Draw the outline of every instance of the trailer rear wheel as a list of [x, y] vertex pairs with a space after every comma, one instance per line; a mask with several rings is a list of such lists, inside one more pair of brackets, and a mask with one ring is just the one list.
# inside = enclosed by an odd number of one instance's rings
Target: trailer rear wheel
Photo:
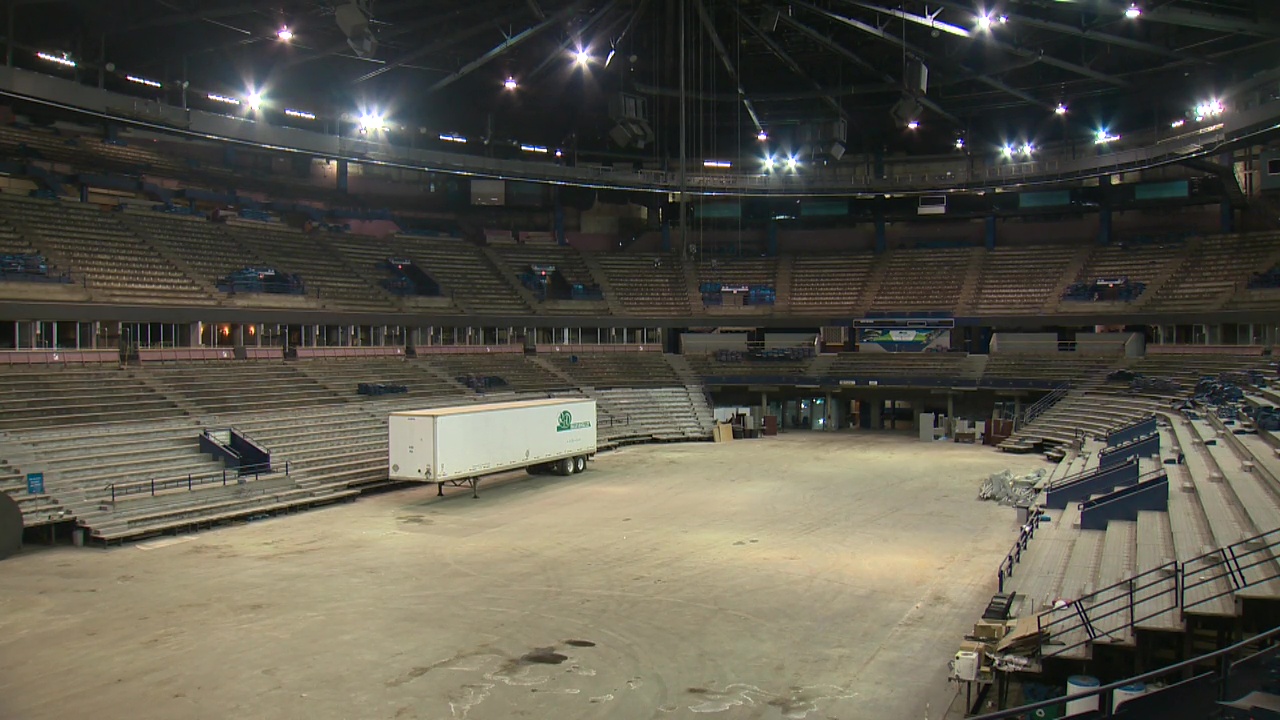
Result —
[[555, 470], [558, 475], [565, 476], [572, 474], [574, 466], [574, 462], [572, 458], [565, 458], [555, 462]]
[[587, 461], [585, 456], [578, 456], [573, 459], [573, 473], [581, 473], [585, 471]]

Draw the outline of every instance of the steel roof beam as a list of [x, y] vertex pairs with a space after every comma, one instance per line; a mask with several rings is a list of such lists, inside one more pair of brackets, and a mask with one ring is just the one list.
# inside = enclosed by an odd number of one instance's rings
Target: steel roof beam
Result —
[[721, 39], [702, 0], [694, 0], [694, 5], [700, 20], [710, 39], [712, 44], [729, 76], [735, 85], [737, 93], [757, 132], [763, 131], [763, 127], [750, 98], [748, 98], [738, 72]]
[[[1004, 15], [1014, 24], [1041, 29], [1077, 38], [1164, 56], [1171, 59], [1194, 62], [1204, 62], [1203, 60], [1151, 43], [1058, 22], [1029, 17], [1015, 12], [1005, 12]], [[930, 0], [935, 4], [969, 14], [975, 19], [980, 16], [972, 8], [954, 0]]]
[[[836, 22], [853, 28], [900, 47], [922, 59], [935, 63], [938, 61], [927, 52], [889, 33], [868, 24], [815, 6], [803, 0], [790, 0], [790, 4], [806, 9]], [[1050, 109], [1054, 107], [997, 79], [976, 72], [962, 64], [955, 63], [954, 67], [959, 68], [964, 74], [964, 78], [985, 84], [1030, 104]]]
[[543, 21], [505, 40], [479, 57], [425, 89], [425, 93], [429, 94], [444, 88], [481, 67], [519, 45], [565, 19], [576, 10], [579, 4], [575, 2], [557, 12]]
[[[567, 50], [569, 46], [581, 40], [582, 35], [588, 32], [618, 4], [619, 0], [612, 0], [598, 10], [572, 34], [560, 42], [555, 50], [530, 72], [525, 75], [523, 79], [531, 80], [537, 77]], [[621, 20], [617, 19], [603, 30], [609, 33]]]
[[[805, 72], [803, 68], [771, 37], [752, 21], [736, 3], [733, 7], [741, 22], [755, 35], [760, 38], [773, 54], [797, 76], [804, 80], [816, 90], [822, 90], [823, 86]], [[824, 94], [822, 100], [835, 111], [840, 118], [847, 119], [847, 114], [836, 100], [829, 94]]]
[[[881, 71], [872, 64], [818, 31], [785, 13], [780, 13], [781, 20], [827, 49], [839, 55], [850, 62], [874, 74], [897, 87], [903, 85], [897, 78], [886, 72]], [[957, 124], [961, 124], [960, 119], [947, 111], [936, 103], [926, 97], [921, 97], [917, 100], [923, 105], [941, 116]]]

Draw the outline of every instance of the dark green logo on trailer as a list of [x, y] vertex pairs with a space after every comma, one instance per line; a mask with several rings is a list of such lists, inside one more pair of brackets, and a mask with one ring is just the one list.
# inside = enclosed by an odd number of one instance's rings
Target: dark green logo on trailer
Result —
[[558, 422], [556, 432], [564, 432], [574, 430], [590, 428], [592, 423], [588, 421], [574, 423], [571, 412], [566, 410], [561, 412], [558, 418]]

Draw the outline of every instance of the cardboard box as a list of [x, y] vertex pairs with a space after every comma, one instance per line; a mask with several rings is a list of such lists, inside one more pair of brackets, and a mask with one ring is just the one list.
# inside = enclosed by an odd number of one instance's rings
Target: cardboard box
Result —
[[997, 641], [1003, 638], [1007, 631], [1007, 625], [1003, 622], [980, 620], [974, 626], [973, 637], [983, 640], [990, 641]]

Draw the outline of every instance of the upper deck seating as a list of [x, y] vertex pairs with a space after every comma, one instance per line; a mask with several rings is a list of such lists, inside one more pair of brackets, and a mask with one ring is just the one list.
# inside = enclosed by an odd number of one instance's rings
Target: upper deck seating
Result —
[[21, 199], [4, 196], [0, 201], [0, 216], [19, 222], [39, 237], [30, 239], [48, 254], [64, 259], [69, 266], [65, 268], [90, 289], [115, 302], [187, 305], [214, 304], [214, 300], [192, 280], [119, 221], [113, 214], [93, 205], [33, 199]]

